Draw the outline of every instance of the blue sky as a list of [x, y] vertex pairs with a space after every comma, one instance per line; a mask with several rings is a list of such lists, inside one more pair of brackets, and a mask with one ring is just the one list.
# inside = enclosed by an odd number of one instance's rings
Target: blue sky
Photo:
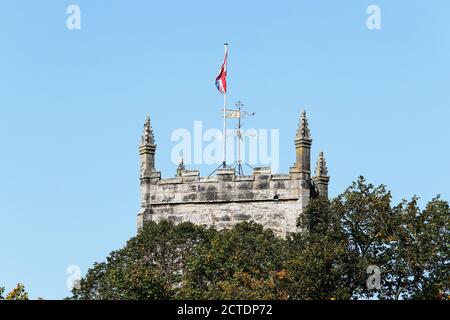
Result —
[[[60, 299], [68, 295], [66, 267], [78, 264], [83, 274], [96, 261], [102, 261], [111, 250], [119, 248], [135, 233], [139, 199], [138, 179], [139, 169], [138, 146], [143, 123], [147, 114], [151, 116], [157, 142], [157, 166], [165, 177], [173, 176], [175, 169], [169, 155], [175, 143], [169, 139], [176, 128], [193, 129], [194, 120], [202, 120], [204, 128], [221, 128], [220, 109], [222, 101], [213, 81], [223, 57], [223, 42], [230, 42], [229, 71], [229, 102], [241, 100], [257, 115], [248, 124], [255, 128], [280, 129], [280, 172], [286, 172], [295, 159], [293, 141], [300, 109], [307, 108], [313, 140], [313, 162], [321, 149], [325, 152], [331, 177], [330, 192], [332, 196], [339, 194], [360, 174], [375, 184], [384, 183], [392, 190], [396, 201], [418, 194], [424, 203], [440, 192], [445, 199], [450, 199], [450, 151], [449, 147], [450, 89], [450, 2], [446, 0], [422, 1], [216, 1], [72, 1], [50, 0], [44, 1], [0, 0], [0, 228], [0, 284], [10, 289], [18, 282], [24, 282], [32, 298]], [[381, 7], [382, 30], [368, 30], [366, 9], [371, 3]], [[81, 7], [81, 30], [68, 30], [66, 9], [71, 3]], [[206, 176], [215, 166], [195, 166]]]

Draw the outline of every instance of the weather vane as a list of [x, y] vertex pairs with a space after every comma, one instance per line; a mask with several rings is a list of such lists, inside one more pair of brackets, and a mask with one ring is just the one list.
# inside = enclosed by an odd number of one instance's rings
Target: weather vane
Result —
[[241, 129], [243, 125], [241, 119], [245, 118], [249, 116], [254, 116], [256, 113], [250, 113], [242, 110], [244, 105], [241, 101], [237, 101], [235, 105], [238, 109], [228, 109], [226, 116], [228, 118], [234, 118], [238, 120], [237, 129], [236, 127], [235, 133], [238, 143], [238, 154], [237, 161], [230, 166], [232, 169], [233, 167], [237, 175], [244, 175], [243, 164], [253, 169], [249, 164], [242, 161], [241, 156], [241, 142], [244, 138], [245, 135], [250, 136], [255, 136], [248, 133], [244, 134]]

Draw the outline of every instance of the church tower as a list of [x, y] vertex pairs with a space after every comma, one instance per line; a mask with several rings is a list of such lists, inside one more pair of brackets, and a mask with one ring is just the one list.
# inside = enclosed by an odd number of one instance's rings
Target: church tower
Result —
[[328, 196], [328, 183], [330, 179], [323, 153], [319, 154], [314, 178], [311, 173], [311, 152], [312, 140], [305, 111], [302, 111], [295, 137], [295, 162], [288, 174], [272, 173], [270, 167], [255, 167], [251, 175], [241, 175], [231, 168], [218, 170], [217, 175], [202, 177], [198, 170], [187, 170], [183, 159], [180, 160], [175, 177], [161, 179], [161, 172], [157, 170], [155, 163], [156, 149], [155, 139], [149, 116], [145, 121], [139, 149], [140, 163], [140, 191], [141, 195], [140, 208], [137, 218], [138, 232], [146, 223], [167, 220], [177, 223], [188, 222], [214, 228], [218, 230], [230, 228], [243, 221], [252, 221], [272, 230], [277, 236], [286, 237], [289, 233], [299, 231], [297, 225], [298, 218], [304, 211], [311, 199], [319, 195]]

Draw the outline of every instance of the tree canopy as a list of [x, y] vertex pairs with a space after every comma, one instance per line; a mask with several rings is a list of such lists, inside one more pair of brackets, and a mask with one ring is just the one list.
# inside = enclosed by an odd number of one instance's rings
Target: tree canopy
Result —
[[422, 211], [419, 207], [417, 197], [392, 206], [392, 195], [384, 185], [374, 186], [361, 177], [340, 195], [331, 200], [320, 197], [311, 200], [304, 212], [298, 219], [299, 232], [291, 234], [285, 239], [276, 237], [273, 232], [251, 222], [243, 222], [228, 230], [217, 230], [187, 223], [175, 224], [167, 221], [147, 222], [142, 230], [121, 249], [111, 253], [104, 262], [94, 264], [81, 281], [79, 289], [73, 289], [71, 299], [370, 299], [449, 299], [450, 289], [449, 245], [450, 241], [450, 213], [449, 204], [438, 196], [430, 201]]
[[15, 288], [4, 297], [5, 289], [4, 287], [0, 287], [0, 300], [28, 300], [28, 294], [25, 290], [25, 288], [23, 284], [19, 283]]

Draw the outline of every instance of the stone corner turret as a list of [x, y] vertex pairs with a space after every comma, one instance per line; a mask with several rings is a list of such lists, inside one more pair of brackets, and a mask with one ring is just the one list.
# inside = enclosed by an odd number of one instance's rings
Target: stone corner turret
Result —
[[323, 152], [319, 152], [319, 156], [316, 164], [315, 175], [313, 178], [313, 182], [314, 184], [315, 190], [318, 195], [328, 197], [328, 186], [330, 179], [328, 175], [328, 171], [326, 161]]
[[305, 109], [301, 113], [301, 114], [295, 140], [296, 156], [296, 161], [293, 167], [290, 168], [290, 174], [302, 180], [309, 181], [311, 175], [310, 162], [310, 152], [312, 144], [312, 140]]
[[141, 163], [140, 170], [140, 179], [158, 180], [161, 176], [160, 172], [156, 171], [155, 166], [155, 162], [156, 146], [153, 130], [151, 126], [150, 119], [148, 115], [144, 124], [143, 133], [141, 137], [141, 143], [139, 149]]

